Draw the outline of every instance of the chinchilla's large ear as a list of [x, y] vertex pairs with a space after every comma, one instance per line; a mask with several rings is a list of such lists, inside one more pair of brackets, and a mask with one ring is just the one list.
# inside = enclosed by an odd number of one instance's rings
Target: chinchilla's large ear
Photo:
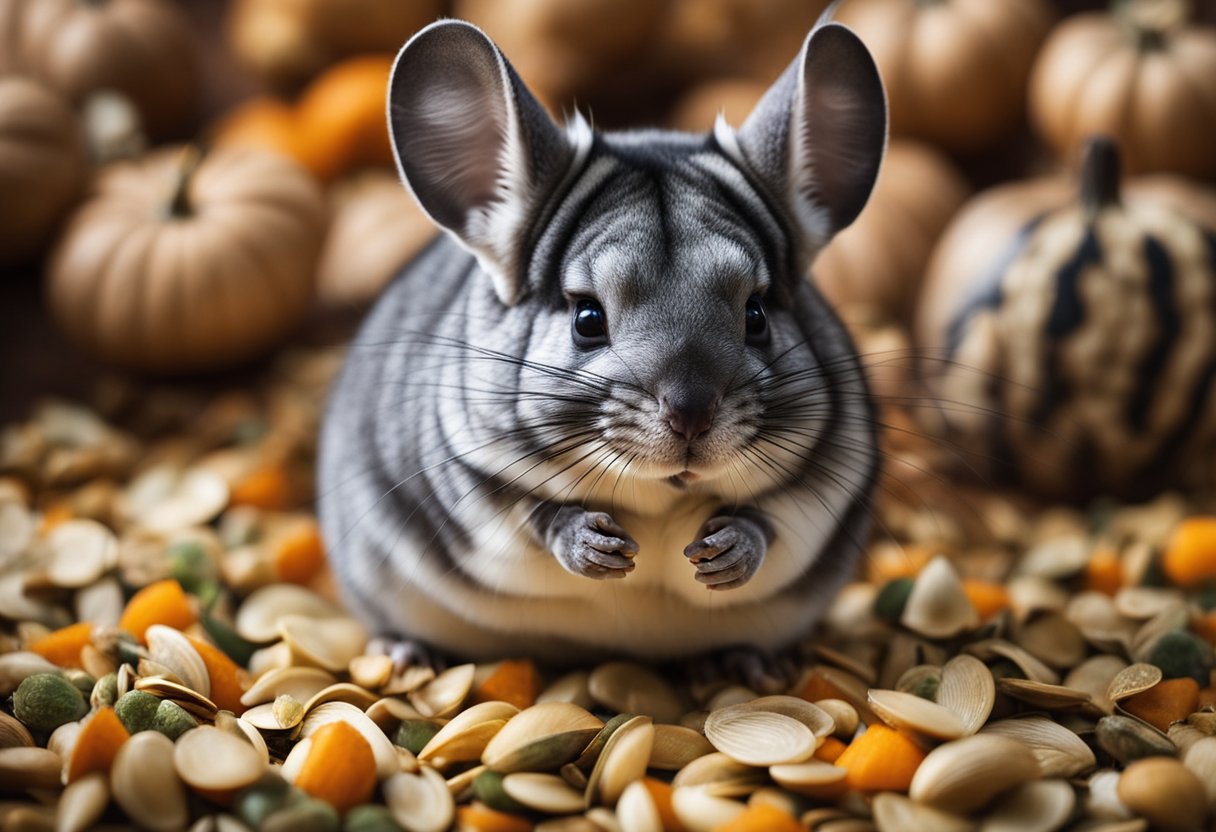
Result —
[[866, 47], [848, 28], [836, 23], [819, 24], [808, 36], [799, 55], [763, 97], [736, 134], [720, 121], [715, 131], [724, 147], [734, 142], [746, 165], [793, 210], [813, 251], [855, 220], [869, 197], [886, 145], [887, 123], [885, 95], [878, 71]]
[[494, 43], [479, 28], [465, 22], [450, 20], [435, 23], [418, 32], [398, 53], [389, 84], [388, 121], [398, 167], [405, 182], [429, 217], [452, 233], [473, 252], [492, 277], [499, 297], [509, 305], [522, 294], [531, 231], [543, 202], [571, 168], [589, 140], [589, 131], [579, 118], [567, 132], [558, 127], [530, 93]]

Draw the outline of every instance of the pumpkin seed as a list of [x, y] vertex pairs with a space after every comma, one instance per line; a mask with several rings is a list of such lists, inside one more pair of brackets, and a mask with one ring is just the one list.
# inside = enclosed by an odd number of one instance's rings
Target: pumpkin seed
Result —
[[551, 702], [564, 702], [574, 704], [588, 710], [593, 707], [594, 703], [589, 690], [590, 671], [574, 671], [559, 678], [537, 696], [536, 704]]
[[481, 760], [492, 769], [501, 772], [553, 770], [576, 758], [604, 725], [601, 721], [579, 706], [563, 702], [548, 702], [535, 705], [514, 716], [488, 743]]
[[1187, 769], [1191, 771], [1203, 785], [1206, 793], [1209, 816], [1216, 817], [1216, 737], [1207, 737], [1198, 740], [1185, 751], [1183, 762]]
[[946, 707], [904, 692], [872, 689], [869, 693], [868, 701], [873, 711], [885, 722], [895, 728], [941, 740], [957, 739], [966, 733], [966, 726], [957, 715]]
[[985, 816], [981, 829], [985, 832], [1052, 832], [1063, 827], [1073, 813], [1076, 797], [1072, 787], [1066, 781], [1057, 779], [1044, 779], [1024, 783], [997, 800], [991, 812]]
[[645, 714], [660, 723], [677, 723], [684, 710], [683, 704], [673, 688], [661, 677], [643, 666], [626, 662], [611, 662], [599, 666], [591, 672], [587, 682], [590, 695], [594, 701], [619, 713]]
[[391, 658], [385, 655], [361, 655], [352, 658], [348, 668], [353, 683], [366, 689], [373, 690], [380, 688], [388, 682], [393, 672], [393, 662]]
[[27, 747], [0, 748], [0, 781], [6, 785], [6, 789], [17, 791], [29, 788], [38, 789], [58, 789], [61, 785], [62, 759], [59, 754], [49, 748]]
[[279, 637], [281, 620], [287, 616], [297, 616], [318, 620], [344, 617], [341, 611], [312, 591], [292, 584], [273, 584], [253, 591], [238, 610], [235, 621], [236, 632], [243, 638], [253, 643], [267, 643]]
[[690, 832], [709, 832], [731, 822], [746, 810], [745, 804], [715, 795], [701, 788], [685, 786], [675, 788], [672, 795], [672, 808], [680, 823]]
[[1033, 754], [1023, 745], [1007, 737], [994, 734], [980, 733], [941, 745], [929, 753], [914, 774], [909, 790], [909, 797], [919, 802], [963, 812], [974, 811], [1009, 789], [1040, 776], [1041, 770]]
[[475, 705], [462, 712], [441, 728], [418, 752], [418, 759], [429, 763], [436, 768], [442, 769], [453, 763], [479, 760], [489, 742], [507, 722], [519, 712], [516, 707], [504, 702], [491, 701]]
[[[257, 751], [251, 744], [212, 726], [201, 726], [183, 734], [177, 741], [173, 750], [173, 765], [178, 775], [188, 784], [196, 788], [210, 790], [225, 790], [242, 788], [256, 782], [265, 770], [265, 763]], [[217, 761], [223, 761], [222, 765], [217, 765]]]
[[929, 805], [916, 802], [902, 795], [892, 792], [884, 792], [875, 796], [872, 805], [874, 822], [880, 832], [907, 832], [911, 830], [932, 830], [936, 832], [975, 832], [977, 825], [965, 817], [949, 813]]
[[441, 775], [433, 769], [423, 767], [418, 774], [403, 772], [392, 775], [382, 785], [386, 801], [395, 821], [408, 832], [445, 832], [452, 824], [455, 814], [454, 802]]
[[579, 812], [584, 808], [584, 794], [572, 788], [559, 776], [550, 774], [527, 772], [517, 772], [506, 775], [502, 782], [503, 790], [514, 800], [531, 809], [549, 814], [561, 815]]
[[307, 702], [318, 692], [336, 683], [337, 679], [330, 673], [319, 668], [301, 667], [287, 667], [269, 671], [258, 678], [240, 698], [241, 704], [248, 707], [274, 701], [279, 695], [288, 695], [300, 702]]
[[974, 734], [987, 722], [995, 703], [996, 687], [991, 672], [979, 659], [968, 655], [959, 655], [949, 660], [941, 669], [940, 681], [936, 691], [936, 702], [958, 716], [962, 723], [964, 736]]
[[[55, 828], [61, 832], [84, 832], [92, 827], [101, 818], [110, 801], [111, 795], [108, 775], [102, 772], [92, 772], [67, 785], [60, 797], [56, 807]], [[111, 777], [113, 773], [115, 766], [111, 770]]]
[[1156, 756], [1175, 756], [1178, 750], [1166, 736], [1151, 726], [1136, 719], [1119, 715], [1105, 716], [1097, 723], [1095, 735], [1098, 745], [1115, 759], [1126, 765], [1139, 759]]
[[909, 595], [900, 619], [902, 625], [924, 636], [941, 639], [953, 637], [964, 631], [977, 627], [980, 623], [978, 614], [967, 597], [952, 565], [944, 556], [938, 556], [929, 562], [917, 577]]
[[616, 816], [619, 821], [621, 829], [633, 832], [665, 832], [662, 815], [649, 791], [641, 779], [627, 784], [616, 805]]
[[211, 692], [210, 678], [206, 665], [196, 649], [180, 631], [163, 625], [155, 624], [147, 628], [145, 638], [151, 659], [169, 669], [184, 685], [205, 697], [209, 697]]
[[654, 728], [654, 746], [647, 767], [667, 771], [678, 771], [694, 760], [714, 751], [712, 744], [700, 733], [684, 726], [664, 724], [656, 724]]
[[472, 690], [476, 668], [474, 664], [467, 664], [447, 669], [424, 686], [408, 695], [411, 703], [424, 717], [447, 717], [456, 712]]
[[1069, 778], [1078, 776], [1096, 767], [1096, 759], [1092, 750], [1074, 733], [1053, 720], [1037, 715], [1002, 720], [988, 724], [981, 731], [981, 735], [996, 735], [1013, 739], [1033, 754], [1038, 763], [1043, 776]]
[[721, 752], [715, 752], [694, 760], [679, 771], [672, 780], [672, 786], [676, 788], [687, 787], [700, 789], [712, 795], [723, 797], [736, 797], [751, 794], [763, 783], [765, 778], [763, 770], [738, 762]]
[[48, 555], [46, 569], [48, 578], [54, 586], [66, 588], [81, 588], [92, 584], [117, 563], [117, 538], [108, 528], [93, 520], [76, 519], [66, 521], [56, 526], [45, 538]]
[[353, 619], [338, 616], [322, 619], [295, 614], [282, 616], [278, 623], [278, 632], [290, 649], [294, 663], [315, 666], [333, 672], [344, 671], [352, 659], [360, 655], [370, 638], [362, 626]]
[[811, 760], [799, 763], [774, 765], [769, 768], [769, 773], [773, 780], [790, 791], [815, 797], [821, 797], [823, 788], [843, 782], [848, 773], [847, 770], [818, 760]]
[[[201, 765], [226, 771], [230, 762], [226, 755], [206, 760], [206, 752], [226, 750], [224, 745], [209, 746], [201, 759], [192, 755], [189, 746], [184, 754], [168, 737], [154, 731], [145, 731], [131, 737], [118, 750], [111, 772], [111, 786], [115, 800], [134, 822], [145, 828], [167, 832], [185, 827], [188, 819], [187, 794], [180, 778], [179, 753], [182, 758], [191, 757], [191, 775], [197, 774], [196, 767]], [[227, 782], [221, 770], [210, 777], [204, 777], [204, 782]], [[234, 766], [248, 768], [248, 762], [239, 755], [230, 761]], [[263, 771], [259, 761], [254, 779]], [[200, 728], [195, 731], [215, 731], [215, 729]], [[216, 765], [218, 760], [224, 760], [223, 765]], [[207, 735], [203, 734], [203, 742], [207, 743]]]
[[763, 766], [800, 762], [809, 758], [815, 750], [819, 742], [810, 729], [796, 719], [777, 713], [762, 711], [732, 711], [730, 716], [718, 717], [725, 711], [715, 711], [706, 721], [706, 737], [715, 748], [741, 763], [754, 766]]
[[1082, 691], [1060, 685], [1046, 684], [1026, 679], [1004, 678], [997, 683], [997, 688], [1003, 694], [1036, 707], [1053, 711], [1080, 708], [1090, 703], [1090, 695]]
[[588, 779], [586, 790], [586, 801], [588, 806], [598, 803], [611, 807], [615, 806], [626, 786], [644, 776], [654, 745], [655, 733], [652, 718], [639, 714], [621, 725], [608, 739]]

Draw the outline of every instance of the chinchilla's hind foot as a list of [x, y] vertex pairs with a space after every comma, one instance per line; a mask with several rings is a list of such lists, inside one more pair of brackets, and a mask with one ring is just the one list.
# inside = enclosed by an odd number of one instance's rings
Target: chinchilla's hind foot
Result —
[[690, 660], [687, 671], [694, 684], [709, 684], [726, 681], [743, 684], [762, 695], [787, 693], [796, 681], [798, 665], [790, 651], [772, 652], [753, 646], [741, 645], [727, 648]]
[[392, 658], [394, 675], [400, 675], [411, 669], [429, 669], [438, 675], [450, 665], [449, 658], [429, 645], [419, 640], [384, 636], [373, 638], [368, 644], [365, 652], [369, 655], [384, 655]]

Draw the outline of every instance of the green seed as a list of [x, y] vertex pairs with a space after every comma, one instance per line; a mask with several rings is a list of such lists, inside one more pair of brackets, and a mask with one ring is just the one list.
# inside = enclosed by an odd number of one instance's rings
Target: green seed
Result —
[[162, 700], [159, 704], [154, 715], [153, 728], [175, 741], [180, 735], [193, 728], [198, 727], [198, 721], [178, 704], [170, 700]]
[[88, 705], [80, 690], [59, 673], [38, 673], [30, 676], [23, 680], [13, 695], [13, 715], [26, 726], [36, 731], [49, 732], [66, 723], [81, 719], [88, 711]]
[[210, 614], [205, 612], [200, 617], [200, 621], [204, 629], [217, 645], [229, 658], [242, 667], [247, 667], [253, 655], [259, 647], [242, 638], [227, 624]]
[[879, 592], [875, 599], [873, 609], [876, 616], [885, 620], [895, 622], [899, 620], [905, 607], [914, 583], [913, 578], [899, 578], [888, 582]]
[[266, 818], [286, 805], [291, 789], [289, 784], [276, 773], [268, 772], [260, 780], [237, 793], [234, 799], [233, 809], [239, 818], [256, 830]]
[[131, 734], [154, 729], [156, 716], [161, 700], [157, 697], [143, 691], [129, 691], [120, 698], [115, 705], [115, 712], [126, 729]]
[[500, 811], [510, 813], [525, 813], [529, 811], [527, 807], [521, 804], [508, 795], [502, 785], [502, 781], [505, 776], [503, 773], [487, 770], [478, 775], [473, 781], [472, 788], [476, 798], [491, 808]]
[[347, 814], [343, 826], [343, 832], [401, 832], [402, 828], [394, 820], [390, 811], [386, 806], [367, 804], [352, 808]]
[[910, 692], [914, 695], [930, 701], [936, 701], [937, 692], [941, 681], [939, 676], [927, 675], [915, 684]]
[[415, 754], [420, 753], [422, 749], [439, 730], [439, 726], [429, 721], [423, 720], [408, 719], [402, 721], [399, 727], [395, 741], [396, 745], [407, 749]]
[[1212, 649], [1205, 641], [1194, 634], [1186, 631], [1177, 630], [1168, 632], [1161, 636], [1153, 646], [1146, 661], [1160, 668], [1166, 679], [1186, 677], [1194, 678], [1202, 687], [1207, 685], [1213, 664]]
[[166, 554], [169, 563], [170, 577], [175, 578], [186, 592], [197, 595], [204, 586], [215, 582], [217, 575], [216, 566], [208, 552], [196, 541], [182, 541], [171, 546]]
[[331, 805], [323, 801], [312, 799], [307, 799], [296, 804], [287, 806], [275, 812], [264, 819], [259, 828], [261, 832], [339, 832], [340, 824], [338, 813]]

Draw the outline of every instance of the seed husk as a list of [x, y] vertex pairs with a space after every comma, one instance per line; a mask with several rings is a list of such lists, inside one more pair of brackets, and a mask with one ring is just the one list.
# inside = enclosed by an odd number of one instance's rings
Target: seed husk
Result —
[[879, 832], [909, 832], [909, 830], [933, 830], [933, 832], [974, 832], [978, 826], [968, 818], [947, 812], [932, 806], [914, 801], [895, 792], [883, 792], [875, 796], [872, 805], [874, 822]]
[[[279, 623], [284, 616], [298, 616], [321, 620], [344, 617], [341, 611], [312, 591], [292, 584], [272, 584], [252, 592], [238, 610], [235, 621], [235, 630], [243, 638], [255, 643], [268, 643], [279, 637]], [[345, 665], [337, 669], [345, 669]]]
[[1111, 680], [1106, 691], [1107, 698], [1117, 704], [1119, 701], [1147, 690], [1155, 686], [1162, 680], [1163, 676], [1161, 669], [1152, 664], [1144, 663], [1136, 663], [1125, 668], [1116, 674]]
[[198, 652], [185, 636], [178, 630], [162, 625], [156, 624], [149, 627], [145, 633], [145, 638], [151, 659], [169, 669], [184, 685], [205, 697], [209, 697], [211, 693], [210, 677], [206, 666]]
[[969, 812], [978, 809], [1000, 794], [1029, 780], [1039, 777], [1041, 772], [1038, 762], [1030, 751], [1020, 743], [1001, 735], [981, 733], [939, 746], [928, 754], [912, 778], [909, 795], [913, 800], [956, 811]]
[[622, 830], [627, 829], [638, 832], [664, 832], [663, 818], [650, 792], [643, 781], [639, 780], [627, 785], [616, 805], [616, 816]]
[[724, 711], [712, 712], [706, 723], [706, 737], [716, 749], [747, 765], [764, 766], [800, 762], [809, 758], [819, 743], [811, 730], [794, 718], [782, 714], [764, 711], [735, 711], [729, 717], [715, 718]]
[[445, 832], [451, 825], [455, 815], [454, 802], [441, 775], [433, 769], [423, 767], [418, 775], [401, 771], [387, 779], [382, 785], [386, 801], [395, 820], [408, 832]]
[[502, 781], [502, 786], [507, 795], [527, 808], [549, 814], [558, 815], [570, 814], [581, 811], [584, 807], [584, 794], [566, 783], [560, 776], [549, 774], [530, 772], [517, 772], [506, 775]]
[[[177, 741], [173, 750], [173, 764], [178, 775], [189, 785], [199, 789], [219, 791], [243, 788], [257, 781], [264, 771], [265, 764], [258, 752], [251, 744], [212, 726], [201, 726], [183, 734]], [[216, 765], [222, 759], [223, 765]]]
[[[145, 731], [133, 736], [119, 749], [111, 774], [111, 785], [115, 799], [131, 819], [141, 826], [149, 829], [167, 832], [185, 827], [189, 816], [185, 789], [176, 770], [177, 750], [169, 738], [155, 731]], [[204, 762], [214, 769], [227, 769], [227, 758], [219, 757]], [[225, 766], [216, 766], [217, 759], [225, 759]]]
[[594, 703], [588, 688], [590, 675], [590, 671], [574, 671], [559, 678], [541, 692], [537, 697], [536, 704], [551, 702], [564, 702], [574, 704], [588, 710], [593, 707]]
[[745, 796], [755, 791], [765, 780], [764, 770], [738, 762], [721, 752], [715, 752], [696, 759], [678, 772], [672, 780], [672, 786], [676, 788], [687, 787], [695, 787], [715, 796], [730, 797]]
[[1096, 759], [1092, 750], [1079, 736], [1053, 720], [1036, 714], [1022, 717], [1000, 720], [989, 724], [982, 729], [981, 735], [998, 735], [1013, 739], [1031, 752], [1038, 762], [1043, 776], [1067, 778], [1076, 777], [1096, 767]]
[[843, 784], [848, 773], [846, 769], [817, 760], [810, 760], [804, 762], [771, 766], [768, 771], [773, 780], [783, 787], [793, 792], [816, 798], [823, 798], [831, 795], [824, 790]]
[[409, 694], [409, 701], [425, 718], [445, 718], [454, 714], [469, 695], [473, 687], [476, 668], [474, 664], [466, 664], [447, 669], [421, 688]]
[[961, 718], [948, 708], [908, 693], [873, 689], [869, 693], [868, 699], [871, 709], [885, 722], [895, 728], [939, 740], [951, 740], [964, 736], [967, 729]]
[[72, 519], [59, 524], [44, 538], [48, 552], [47, 577], [54, 586], [66, 588], [78, 588], [90, 586], [107, 571], [115, 566], [117, 561], [117, 539], [109, 529], [96, 521], [84, 519]]
[[[519, 712], [516, 707], [504, 702], [491, 701], [472, 706], [455, 717], [440, 729], [416, 752], [419, 760], [429, 762], [436, 768], [443, 769], [449, 764], [479, 760], [489, 742], [508, 721]], [[398, 742], [405, 747], [411, 746]]]
[[274, 701], [278, 696], [286, 694], [303, 703], [309, 701], [316, 693], [337, 683], [337, 679], [333, 674], [319, 668], [303, 667], [287, 667], [269, 671], [258, 678], [240, 698], [241, 704], [248, 707]]
[[293, 663], [319, 667], [332, 672], [344, 671], [352, 660], [361, 654], [369, 639], [366, 630], [354, 619], [338, 616], [322, 619], [304, 615], [284, 615], [279, 619], [278, 626], [279, 635], [289, 647], [293, 658]]
[[1063, 826], [1072, 814], [1076, 800], [1074, 790], [1068, 782], [1060, 779], [1045, 779], [1026, 782], [999, 798], [984, 819], [983, 826], [984, 832], [1053, 832]]
[[701, 788], [688, 786], [674, 788], [672, 796], [672, 805], [674, 813], [682, 825], [691, 832], [710, 832], [731, 822], [745, 811], [746, 807], [743, 803], [713, 794]]
[[942, 639], [950, 638], [979, 625], [979, 616], [967, 596], [952, 564], [944, 556], [938, 556], [929, 562], [917, 577], [900, 616], [900, 623], [907, 628], [930, 638]]
[[1059, 685], [1046, 684], [1026, 679], [1004, 678], [997, 683], [998, 690], [1005, 695], [1038, 708], [1054, 711], [1080, 708], [1090, 703], [1090, 695], [1082, 691]]
[[975, 734], [987, 721], [995, 704], [996, 689], [992, 674], [984, 663], [975, 657], [963, 654], [950, 659], [941, 669], [940, 681], [936, 691], [936, 702], [954, 713], [962, 722], [965, 735]]

